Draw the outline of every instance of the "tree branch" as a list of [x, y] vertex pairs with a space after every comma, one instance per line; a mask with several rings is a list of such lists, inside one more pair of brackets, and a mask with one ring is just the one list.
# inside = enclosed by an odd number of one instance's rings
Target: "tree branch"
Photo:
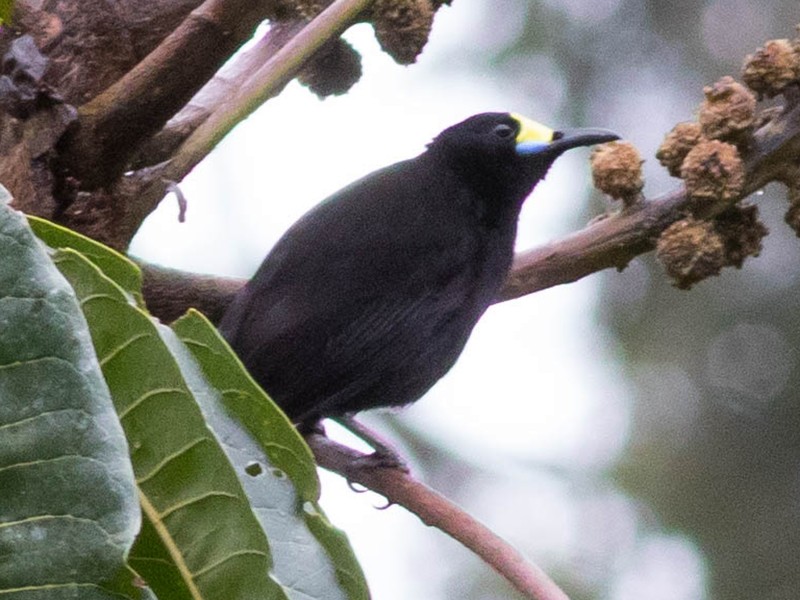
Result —
[[[269, 98], [280, 92], [322, 45], [348, 27], [373, 0], [337, 0], [307, 25], [275, 54], [267, 63], [245, 82], [237, 93], [218, 105], [218, 109], [199, 124], [192, 134], [180, 147], [172, 158], [158, 165], [147, 167], [118, 179], [107, 192], [103, 189], [93, 193], [79, 192], [60, 216], [59, 222], [123, 252], [143, 221], [159, 204], [171, 184], [182, 179], [201, 160], [210, 152], [233, 127]], [[183, 298], [198, 296], [193, 292]]]
[[94, 189], [109, 185], [117, 179], [140, 144], [161, 128], [168, 119], [178, 112], [213, 75], [241, 44], [251, 37], [257, 25], [268, 15], [270, 3], [264, 0], [255, 3], [248, 0], [207, 0], [191, 13], [158, 47], [114, 84], [79, 109], [79, 126], [72, 135], [65, 137], [61, 146], [62, 166], [80, 181], [81, 189]]
[[150, 312], [166, 323], [171, 322], [183, 315], [189, 307], [193, 307], [203, 313], [215, 324], [219, 323], [225, 310], [238, 290], [245, 284], [247, 280], [189, 273], [183, 271], [139, 263], [143, 271], [143, 294]]
[[187, 138], [213, 113], [229, 102], [231, 98], [260, 67], [304, 27], [305, 22], [298, 21], [274, 22], [268, 31], [253, 47], [242, 53], [233, 61], [225, 66], [191, 99], [183, 109], [166, 123], [163, 129], [143, 144], [133, 161], [131, 168], [135, 170], [167, 161]]
[[[497, 300], [508, 300], [558, 285], [576, 281], [594, 272], [613, 267], [621, 270], [635, 257], [653, 249], [660, 233], [673, 223], [685, 216], [689, 200], [682, 188], [655, 199], [640, 203], [563, 238], [521, 253], [515, 257], [510, 275]], [[743, 199], [772, 181], [781, 179], [787, 166], [800, 161], [800, 103], [791, 103], [783, 113], [760, 128], [754, 135], [754, 143], [744, 159], [747, 176]], [[718, 214], [741, 198], [728, 203], [720, 202], [711, 207], [707, 216]]]
[[481, 523], [446, 498], [402, 470], [363, 466], [366, 455], [331, 440], [323, 435], [314, 433], [305, 437], [319, 465], [342, 476], [350, 482], [360, 484], [384, 496], [390, 503], [400, 505], [419, 517], [422, 522], [429, 526], [436, 527], [468, 548], [493, 568], [527, 598], [534, 600], [569, 600], [566, 594], [537, 566], [524, 557], [520, 552]]
[[166, 179], [178, 181], [183, 179], [234, 127], [267, 100], [277, 94], [297, 73], [307, 60], [329, 40], [339, 35], [352, 24], [361, 13], [371, 4], [373, 0], [336, 0], [284, 46], [245, 83], [239, 91], [214, 113], [188, 138], [165, 168], [163, 175]]
[[130, 0], [112, 5], [106, 0], [61, 0], [57, 2], [43, 2], [39, 0], [18, 0], [14, 4], [14, 27], [0, 32], [0, 53], [5, 53], [7, 44], [16, 36], [11, 29], [18, 29], [32, 35], [38, 48], [51, 61], [47, 71], [46, 81], [66, 103], [77, 106], [94, 97], [123, 76], [164, 39], [203, 0]]
[[[653, 249], [660, 233], [671, 224], [686, 215], [688, 201], [683, 188], [635, 205], [617, 214], [609, 216], [563, 238], [517, 254], [507, 280], [496, 301], [510, 300], [554, 286], [573, 282], [595, 272], [612, 267], [622, 269], [635, 257]], [[753, 144], [745, 159], [747, 177], [743, 198], [770, 182], [784, 179], [787, 168], [800, 162], [800, 103], [791, 102], [783, 113], [756, 131]], [[168, 320], [182, 313], [192, 305], [182, 304], [188, 297], [200, 300], [201, 292], [190, 290], [198, 284], [197, 275], [173, 271], [169, 285], [158, 289], [158, 297], [150, 290], [145, 290], [145, 298], [153, 314]], [[237, 290], [246, 281], [224, 278], [219, 291], [200, 301], [209, 315], [221, 315]], [[710, 207], [709, 214], [718, 214], [728, 206], [724, 202]], [[159, 269], [149, 265], [142, 265], [146, 273]], [[203, 286], [209, 286], [208, 279], [203, 279]]]

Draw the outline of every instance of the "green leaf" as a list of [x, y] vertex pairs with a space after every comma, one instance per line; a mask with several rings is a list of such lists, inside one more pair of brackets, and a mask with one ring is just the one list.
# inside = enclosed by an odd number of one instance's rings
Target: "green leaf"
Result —
[[[44, 247], [32, 234], [23, 216], [1, 201], [0, 206], [0, 597], [13, 599], [138, 598], [145, 592], [135, 587], [124, 562], [140, 525], [140, 515], [127, 446], [96, 358], [86, 324], [73, 291], [53, 265]], [[7, 198], [7, 192], [0, 187], [0, 198]]]
[[[129, 300], [140, 297], [141, 276], [138, 268], [124, 257], [94, 241], [49, 222], [34, 218], [31, 223], [50, 245], [77, 249], [91, 260], [81, 262], [79, 254], [63, 252], [57, 262], [71, 280], [82, 299], [100, 357], [114, 353], [102, 363], [133, 449], [134, 468], [140, 473], [168, 459], [175, 471], [182, 471], [181, 463], [193, 466], [194, 460], [174, 456], [189, 444], [193, 429], [220, 447], [232, 464], [226, 466], [240, 482], [238, 502], [243, 489], [260, 527], [232, 523], [216, 528], [218, 539], [206, 538], [206, 552], [222, 563], [241, 561], [244, 554], [225, 556], [226, 545], [240, 536], [264, 536], [272, 548], [272, 579], [283, 584], [283, 594], [275, 597], [359, 600], [370, 597], [364, 577], [344, 534], [329, 523], [318, 505], [319, 483], [311, 451], [285, 416], [255, 384], [210, 323], [195, 311], [174, 325], [192, 352], [167, 328], [153, 321]], [[146, 519], [130, 560], [163, 598], [234, 598], [232, 585], [203, 587], [192, 582], [191, 570], [182, 554], [193, 541], [191, 509], [175, 509], [185, 530], [183, 546], [171, 540], [178, 532], [171, 531], [159, 516], [158, 507], [148, 505], [150, 495], [177, 495], [187, 483], [177, 478], [159, 483], [176, 489], [142, 491]], [[219, 456], [197, 460], [206, 471], [221, 470]], [[238, 583], [243, 577], [231, 567], [224, 578]], [[269, 580], [258, 597], [275, 587], [276, 595], [281, 588]], [[164, 405], [161, 410], [141, 409], [138, 405]], [[192, 414], [194, 429], [187, 427], [188, 412]], [[202, 526], [195, 535], [207, 536]], [[151, 462], [142, 466], [142, 456]]]
[[81, 301], [100, 361], [131, 448], [131, 456], [147, 527], [132, 551], [131, 562], [161, 598], [217, 599], [286, 598], [281, 586], [272, 579], [270, 549], [233, 469], [206, 422], [186, 382], [176, 358], [161, 338], [160, 327], [93, 263], [71, 248], [57, 251], [54, 262], [71, 283]]
[[144, 307], [141, 297], [142, 279], [141, 268], [125, 256], [105, 245], [81, 234], [57, 224], [36, 216], [28, 215], [28, 221], [35, 234], [51, 248], [71, 248], [81, 253], [102, 270], [104, 274], [115, 282], [127, 292], [135, 297], [139, 306]]
[[13, 14], [14, 6], [14, 0], [0, 0], [0, 25], [10, 22]]
[[271, 465], [286, 474], [294, 484], [302, 501], [316, 502], [320, 495], [319, 482], [312, 453], [291, 422], [252, 379], [236, 356], [214, 327], [201, 313], [193, 309], [172, 324], [172, 328], [198, 361], [208, 381], [217, 389], [221, 391], [225, 407], [247, 432], [257, 440], [267, 455]]
[[[238, 359], [209, 321], [197, 311], [192, 310], [171, 326], [196, 358], [206, 378], [222, 394], [218, 399], [227, 415], [214, 408], [214, 415], [207, 415], [210, 425], [226, 443], [226, 452], [233, 462], [257, 515], [273, 546], [277, 540], [292, 539], [292, 544], [304, 546], [302, 562], [282, 551], [274, 554], [276, 578], [280, 581], [295, 580], [295, 590], [312, 598], [334, 598], [336, 589], [341, 588], [350, 599], [369, 598], [369, 592], [361, 569], [344, 534], [330, 524], [318, 504], [319, 486], [315, 463], [310, 451], [291, 423], [252, 379]], [[285, 476], [289, 478], [295, 489], [284, 480]], [[335, 581], [331, 576], [331, 566], [335, 573]]]

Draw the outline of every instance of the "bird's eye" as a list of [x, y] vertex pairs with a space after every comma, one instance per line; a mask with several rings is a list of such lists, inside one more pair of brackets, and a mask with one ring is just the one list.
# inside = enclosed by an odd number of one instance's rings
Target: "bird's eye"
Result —
[[506, 124], [498, 124], [493, 130], [494, 134], [501, 138], [510, 138], [514, 136], [515, 132], [514, 128]]

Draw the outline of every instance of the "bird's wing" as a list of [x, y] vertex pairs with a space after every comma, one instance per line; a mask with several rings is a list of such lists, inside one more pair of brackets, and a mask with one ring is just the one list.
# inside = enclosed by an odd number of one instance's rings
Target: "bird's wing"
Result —
[[[360, 290], [344, 290], [349, 296], [335, 292], [325, 302], [324, 309], [294, 309], [284, 296], [275, 302], [275, 307], [262, 321], [253, 321], [247, 334], [257, 341], [243, 358], [253, 374], [291, 416], [301, 416], [312, 409], [321, 413], [352, 411], [360, 407], [351, 404], [368, 393], [381, 395], [381, 405], [403, 404], [415, 399], [448, 370], [466, 340], [447, 339], [447, 323], [461, 313], [458, 298], [451, 290], [457, 287], [455, 276], [450, 278], [450, 283], [442, 290], [419, 293], [418, 289], [397, 290], [395, 294], [380, 297], [360, 295]], [[300, 298], [293, 306], [302, 306]], [[304, 294], [296, 290], [294, 297]], [[403, 377], [392, 377], [402, 372]], [[259, 304], [268, 299], [259, 298]]]
[[[257, 380], [278, 399], [290, 415], [302, 413], [305, 403], [336, 402], [360, 392], [353, 386], [368, 387], [391, 366], [425, 358], [396, 355], [410, 347], [434, 350], [438, 324], [458, 311], [463, 298], [456, 291], [465, 272], [458, 264], [469, 263], [469, 242], [458, 223], [441, 221], [433, 204], [421, 205], [402, 187], [413, 180], [416, 193], [427, 183], [410, 177], [403, 162], [352, 185], [311, 211], [290, 229], [278, 243], [224, 319], [222, 330]], [[425, 227], [420, 228], [417, 220], [425, 220]]]

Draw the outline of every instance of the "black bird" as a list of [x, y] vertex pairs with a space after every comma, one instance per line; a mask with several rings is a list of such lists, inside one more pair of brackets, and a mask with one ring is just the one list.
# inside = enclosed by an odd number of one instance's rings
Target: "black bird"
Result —
[[285, 233], [225, 313], [220, 329], [249, 371], [296, 424], [310, 426], [325, 417], [341, 417], [370, 408], [405, 405], [418, 399], [453, 366], [478, 320], [496, 296], [511, 265], [519, 211], [523, 202], [559, 155], [568, 149], [619, 139], [614, 133], [599, 129], [553, 130], [513, 113], [478, 114], [443, 131], [415, 158], [383, 168], [347, 186], [308, 212]]

